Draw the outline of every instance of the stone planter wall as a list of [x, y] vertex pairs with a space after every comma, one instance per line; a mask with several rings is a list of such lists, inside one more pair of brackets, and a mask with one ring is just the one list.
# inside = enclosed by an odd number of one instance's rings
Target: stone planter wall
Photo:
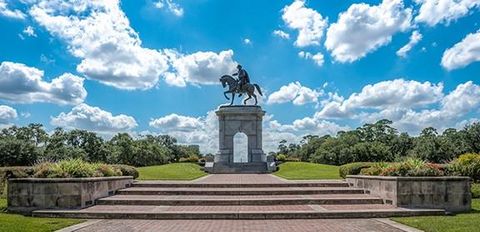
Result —
[[386, 203], [401, 207], [410, 208], [419, 208], [444, 209], [449, 212], [465, 212], [471, 209], [470, 177], [464, 177], [451, 176], [441, 177], [399, 177], [375, 176], [349, 175], [346, 179], [350, 186], [367, 190], [372, 194], [380, 196]]
[[8, 180], [8, 210], [12, 212], [25, 213], [29, 213], [34, 210], [41, 209], [73, 209], [84, 208], [93, 205], [97, 199], [114, 194], [117, 190], [129, 187], [133, 182], [133, 177], [129, 176], [121, 177], [107, 177], [85, 178], [14, 178]]

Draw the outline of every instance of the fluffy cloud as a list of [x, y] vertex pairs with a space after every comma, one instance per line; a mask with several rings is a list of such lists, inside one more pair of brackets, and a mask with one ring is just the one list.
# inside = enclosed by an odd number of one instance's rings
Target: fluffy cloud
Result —
[[[31, 6], [29, 12], [33, 19], [53, 35], [65, 41], [70, 52], [74, 56], [80, 58], [81, 62], [77, 66], [77, 71], [86, 75], [86, 77], [116, 88], [130, 90], [139, 89], [143, 90], [152, 88], [156, 85], [161, 77], [165, 77], [167, 83], [179, 86], [185, 86], [188, 80], [194, 80], [193, 84], [205, 84], [200, 80], [209, 79], [206, 84], [211, 83], [210, 76], [198, 76], [203, 74], [209, 75], [218, 68], [209, 66], [205, 68], [197, 65], [214, 65], [208, 62], [218, 62], [214, 59], [230, 59], [234, 52], [228, 51], [218, 54], [211, 52], [200, 52], [189, 55], [179, 54], [170, 49], [160, 50], [146, 48], [142, 46], [142, 42], [137, 32], [130, 26], [130, 22], [120, 7], [119, 0], [102, 1], [50, 0], [39, 0]], [[191, 78], [184, 75], [192, 73], [198, 75]], [[163, 2], [167, 4], [173, 3], [168, 0]], [[172, 57], [180, 59], [180, 61], [172, 60]], [[174, 57], [170, 54], [177, 53]]]
[[37, 37], [37, 36], [32, 26], [27, 26], [23, 31], [24, 34], [31, 37]]
[[75, 56], [82, 59], [76, 70], [89, 78], [97, 80], [105, 84], [122, 89], [147, 89], [153, 87], [157, 82], [161, 73], [168, 69], [166, 57], [156, 50], [143, 48], [137, 33], [130, 27], [129, 20], [119, 6], [118, 0], [104, 1], [77, 1], [43, 0], [32, 6], [29, 12], [35, 20], [52, 34], [66, 41], [70, 52]]
[[159, 9], [165, 8], [176, 16], [180, 17], [183, 16], [184, 12], [183, 8], [179, 5], [171, 0], [160, 0], [156, 2], [155, 1], [154, 6]]
[[8, 5], [7, 4], [6, 0], [0, 0], [0, 16], [2, 16], [10, 18], [23, 20], [26, 16], [24, 13], [19, 10], [15, 9], [15, 10], [10, 9]]
[[172, 50], [165, 50], [165, 52], [168, 56], [171, 63], [172, 68], [175, 72], [170, 72], [165, 75], [167, 84], [178, 86], [185, 86], [187, 82], [195, 84], [217, 84], [220, 77], [223, 74], [232, 72], [236, 66], [236, 62], [233, 61], [233, 50], [227, 50], [219, 53], [209, 52], [198, 52], [188, 55], [184, 55]]
[[42, 80], [44, 72], [38, 69], [18, 63], [9, 62], [5, 61], [0, 64], [0, 98], [11, 102], [24, 103], [45, 102], [59, 104], [78, 104], [84, 101], [87, 95], [87, 93], [83, 85], [84, 79], [69, 73], [62, 74], [61, 76], [55, 78], [49, 82]]
[[5, 105], [0, 105], [0, 125], [9, 123], [18, 117], [17, 111], [13, 108]]
[[324, 62], [324, 55], [322, 53], [318, 53], [314, 55], [309, 52], [301, 51], [298, 54], [299, 57], [305, 59], [309, 59], [313, 61], [314, 61], [315, 64], [319, 66], [323, 66]]
[[364, 86], [360, 93], [354, 93], [347, 99], [340, 98], [324, 103], [323, 109], [317, 113], [317, 117], [328, 118], [341, 118], [353, 116], [355, 109], [375, 109], [417, 107], [421, 107], [438, 102], [443, 96], [443, 84], [433, 84], [427, 81], [422, 83], [412, 80], [397, 79], [390, 81], [384, 81], [371, 85]]
[[468, 14], [471, 9], [480, 6], [480, 0], [415, 0], [416, 3], [421, 5], [419, 12], [419, 14], [415, 17], [415, 21], [418, 22], [425, 23], [430, 26], [434, 26], [439, 23], [443, 23], [448, 24], [453, 21]]
[[397, 56], [403, 57], [404, 58], [406, 57], [408, 52], [421, 40], [423, 36], [417, 31], [413, 31], [410, 37], [410, 39], [408, 43], [401, 48], [396, 52]]
[[203, 127], [203, 123], [200, 118], [189, 117], [175, 114], [171, 114], [166, 116], [151, 120], [149, 123], [150, 126], [165, 131], [173, 130], [176, 131], [193, 131], [199, 129]]
[[305, 6], [305, 0], [295, 0], [292, 4], [287, 6], [283, 8], [282, 13], [283, 13], [282, 18], [285, 23], [289, 28], [298, 30], [298, 35], [296, 40], [294, 44], [299, 47], [303, 47], [311, 45], [319, 45], [321, 40], [323, 36], [324, 30], [328, 25], [327, 19], [324, 19], [321, 14], [314, 10]]
[[480, 107], [480, 86], [475, 84], [471, 81], [458, 85], [454, 90], [447, 94], [443, 94], [443, 85], [426, 82], [422, 83], [415, 81], [407, 81], [400, 79], [390, 81], [385, 81], [372, 85], [365, 86], [360, 93], [354, 93], [350, 97], [345, 99], [336, 95], [327, 101], [322, 102], [323, 106], [322, 110], [316, 113], [314, 117], [319, 119], [330, 118], [352, 118], [358, 120], [362, 123], [370, 123], [382, 119], [388, 119], [394, 122], [393, 126], [403, 131], [417, 134], [425, 127], [431, 126], [441, 130], [451, 127], [457, 127], [457, 121]]
[[196, 118], [194, 117], [172, 114], [166, 116], [151, 120], [149, 125], [162, 133], [171, 135], [178, 139], [179, 143], [200, 145], [201, 151], [207, 153], [215, 153], [218, 148], [218, 122], [217, 117], [214, 111], [209, 111], [205, 117], [200, 117]]
[[[417, 111], [410, 109], [398, 109], [394, 124], [397, 128], [417, 134], [424, 128], [430, 126], [434, 127], [440, 130], [446, 129], [450, 127], [459, 127], [456, 122], [464, 116], [480, 107], [480, 86], [474, 84], [470, 81], [459, 85], [451, 92], [442, 99], [440, 103], [440, 107], [436, 109], [428, 109]], [[380, 115], [384, 117], [385, 119], [385, 115]]]
[[287, 33], [281, 30], [275, 30], [273, 31], [273, 35], [274, 35], [283, 39], [290, 39], [290, 35]]
[[62, 112], [56, 117], [51, 117], [51, 124], [55, 126], [63, 127], [71, 129], [75, 128], [95, 131], [101, 133], [106, 133], [119, 132], [133, 129], [138, 125], [133, 117], [121, 114], [115, 116], [111, 113], [102, 109], [98, 107], [93, 107], [83, 103], [76, 106], [68, 113]]
[[327, 30], [325, 46], [331, 53], [335, 60], [342, 62], [353, 62], [363, 57], [368, 53], [373, 51], [391, 42], [392, 36], [398, 32], [402, 32], [410, 28], [412, 16], [412, 9], [405, 8], [402, 0], [384, 0], [381, 4], [372, 6], [364, 3], [351, 5], [346, 12], [340, 13], [337, 22], [332, 24]]
[[292, 82], [285, 86], [280, 87], [279, 91], [276, 91], [269, 95], [267, 102], [267, 104], [276, 104], [288, 102], [292, 102], [295, 105], [303, 105], [309, 103], [314, 103], [318, 102], [318, 97], [322, 95], [322, 92], [315, 90], [313, 90], [307, 87], [303, 86], [298, 82]]
[[468, 34], [462, 41], [456, 44], [451, 48], [447, 49], [444, 53], [442, 58], [441, 65], [448, 70], [458, 69], [466, 66], [472, 63], [480, 60], [480, 30], [475, 33]]

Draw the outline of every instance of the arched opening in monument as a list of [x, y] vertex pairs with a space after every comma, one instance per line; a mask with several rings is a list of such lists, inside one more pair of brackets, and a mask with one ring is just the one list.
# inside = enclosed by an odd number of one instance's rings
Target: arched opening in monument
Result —
[[233, 162], [236, 163], [244, 163], [248, 162], [248, 136], [241, 132], [239, 132], [234, 136], [233, 141]]

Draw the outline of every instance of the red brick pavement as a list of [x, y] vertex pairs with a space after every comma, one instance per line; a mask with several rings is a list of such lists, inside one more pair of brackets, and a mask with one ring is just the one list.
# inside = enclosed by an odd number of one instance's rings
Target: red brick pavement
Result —
[[281, 232], [312, 232], [316, 231], [335, 232], [401, 232], [404, 231], [372, 219], [311, 219], [309, 220], [104, 220], [84, 228], [74, 231], [83, 232], [108, 232], [112, 231], [119, 232], [153, 231], [166, 232], [266, 232], [270, 231]]

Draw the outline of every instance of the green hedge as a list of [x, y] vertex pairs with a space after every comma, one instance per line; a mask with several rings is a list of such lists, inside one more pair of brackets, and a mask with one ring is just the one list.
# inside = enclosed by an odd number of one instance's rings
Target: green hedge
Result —
[[339, 173], [342, 178], [346, 178], [347, 175], [358, 175], [362, 169], [371, 167], [374, 163], [372, 162], [354, 162], [356, 163], [351, 163], [340, 166], [339, 171]]

